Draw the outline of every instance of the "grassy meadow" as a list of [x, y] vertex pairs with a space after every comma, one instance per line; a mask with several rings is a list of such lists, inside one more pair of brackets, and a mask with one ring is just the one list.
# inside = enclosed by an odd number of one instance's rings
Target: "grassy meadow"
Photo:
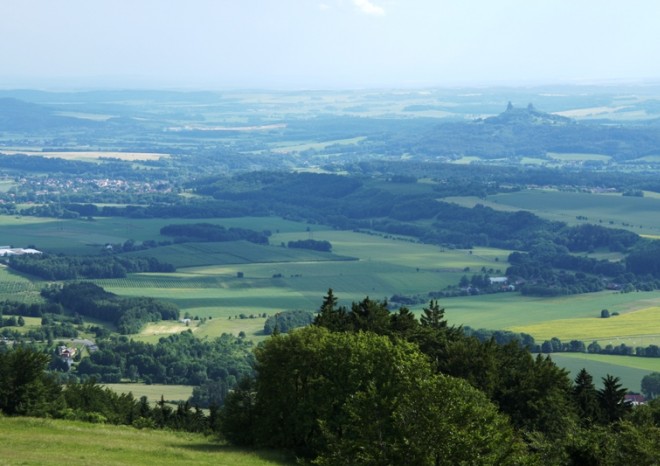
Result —
[[141, 430], [126, 426], [115, 426], [69, 421], [18, 417], [14, 418], [0, 417], [0, 434], [3, 439], [0, 449], [0, 465], [86, 465], [102, 463], [108, 465], [203, 465], [226, 466], [257, 466], [294, 465], [295, 461], [278, 452], [245, 450], [224, 444], [210, 437], [196, 434], [145, 429]]

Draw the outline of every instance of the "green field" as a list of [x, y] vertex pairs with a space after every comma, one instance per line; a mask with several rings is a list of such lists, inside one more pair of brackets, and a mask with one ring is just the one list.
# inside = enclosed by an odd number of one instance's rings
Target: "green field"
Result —
[[[101, 217], [90, 220], [51, 219], [31, 217], [4, 216], [0, 216], [0, 227], [2, 231], [0, 243], [17, 247], [32, 245], [45, 252], [82, 255], [87, 254], [94, 255], [102, 251], [106, 244], [123, 244], [128, 238], [140, 242], [148, 240], [162, 241], [172, 239], [160, 235], [160, 229], [164, 226], [170, 224], [195, 223], [195, 221], [180, 219], [135, 219], [116, 217]], [[272, 217], [262, 218], [248, 217], [237, 219], [205, 219], [204, 222], [224, 226], [228, 228], [238, 226], [259, 231], [268, 230], [273, 232], [304, 231], [307, 225]], [[324, 227], [313, 226], [316, 230]]]
[[638, 197], [623, 196], [619, 194], [603, 194], [546, 190], [536, 189], [488, 196], [487, 201], [508, 208], [528, 210], [542, 217], [552, 220], [562, 221], [571, 224], [578, 224], [577, 216], [587, 217], [589, 223], [601, 224], [608, 227], [629, 229], [637, 234], [660, 234], [660, 218], [657, 214], [660, 209], [660, 199], [652, 196]]
[[204, 242], [182, 243], [147, 250], [132, 252], [125, 255], [143, 257], [154, 257], [161, 261], [173, 264], [176, 268], [202, 266], [220, 264], [240, 264], [290, 262], [306, 262], [355, 260], [355, 258], [340, 256], [325, 252], [320, 252], [302, 249], [291, 249], [279, 246], [269, 246], [256, 244], [245, 241], [229, 241], [227, 242]]
[[210, 437], [196, 434], [145, 429], [139, 430], [132, 427], [94, 424], [80, 422], [18, 417], [14, 418], [0, 417], [0, 434], [3, 439], [0, 449], [0, 465], [90, 465], [94, 464], [117, 465], [194, 465], [239, 466], [294, 465], [294, 461], [277, 452], [244, 450], [221, 443]]
[[[388, 238], [360, 233], [328, 230], [314, 232], [314, 238], [332, 242], [334, 254], [256, 245], [249, 243], [198, 243], [176, 246], [206, 249], [206, 254], [199, 254], [199, 259], [188, 258], [189, 263], [198, 262], [199, 266], [179, 268], [176, 274], [135, 274], [126, 279], [96, 280], [97, 284], [120, 295], [145, 295], [172, 301], [191, 314], [203, 317], [226, 318], [240, 314], [266, 313], [270, 314], [284, 310], [299, 309], [316, 310], [323, 296], [331, 286], [344, 305], [367, 297], [382, 299], [398, 294], [427, 296], [430, 291], [437, 291], [458, 283], [466, 268], [476, 273], [484, 268], [500, 274], [506, 267], [507, 251], [485, 248], [470, 250], [444, 250], [435, 246], [414, 243], [408, 240]], [[309, 232], [299, 231], [275, 234], [271, 239], [274, 244], [304, 238]], [[226, 258], [215, 265], [204, 265], [213, 254]], [[154, 254], [164, 254], [161, 248], [156, 248]], [[359, 260], [343, 260], [347, 257], [359, 257]], [[250, 327], [246, 332], [254, 333]]]
[[569, 371], [573, 380], [581, 369], [586, 368], [593, 377], [596, 385], [600, 387], [602, 384], [602, 378], [609, 374], [620, 378], [623, 386], [634, 392], [640, 392], [641, 388], [641, 379], [650, 373], [660, 371], [660, 363], [657, 358], [642, 358], [627, 356], [601, 355], [581, 353], [555, 353], [550, 356], [555, 363]]
[[[660, 198], [654, 193], [648, 193], [643, 197], [632, 197], [609, 193], [600, 194], [537, 189], [489, 196], [485, 199], [472, 196], [450, 197], [442, 200], [470, 208], [480, 204], [501, 211], [529, 210], [539, 216], [550, 220], [564, 222], [570, 225], [576, 225], [588, 222], [612, 228], [627, 229], [641, 235], [656, 236], [660, 235], [660, 218], [657, 214], [660, 208]], [[579, 215], [588, 219], [578, 219]]]

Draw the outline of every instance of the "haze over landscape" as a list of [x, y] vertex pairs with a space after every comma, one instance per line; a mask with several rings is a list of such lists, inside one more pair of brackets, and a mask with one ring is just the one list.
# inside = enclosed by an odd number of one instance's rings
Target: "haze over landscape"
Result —
[[660, 27], [660, 1], [644, 0], [20, 0], [0, 4], [0, 436], [0, 464], [206, 464], [355, 466], [360, 465], [658, 466], [660, 455]]
[[660, 4], [652, 0], [541, 0], [532, 2], [525, 0], [245, 0], [194, 0], [185, 2], [176, 0], [67, 0], [56, 2], [45, 0], [29, 0], [3, 3], [0, 19], [0, 58], [3, 70], [0, 80], [1, 87], [76, 88], [192, 88], [215, 89], [238, 88], [339, 88], [514, 85], [606, 83], [622, 81], [657, 81], [660, 77], [660, 61], [658, 57]]

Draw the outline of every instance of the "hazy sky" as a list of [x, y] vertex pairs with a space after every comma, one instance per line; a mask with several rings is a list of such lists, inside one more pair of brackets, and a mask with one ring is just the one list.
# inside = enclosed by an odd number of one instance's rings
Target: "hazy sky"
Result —
[[509, 84], [535, 84], [647, 79], [660, 82], [660, 0], [212, 0], [1, 0], [0, 5], [0, 87], [78, 88], [82, 87], [263, 88], [345, 88]]

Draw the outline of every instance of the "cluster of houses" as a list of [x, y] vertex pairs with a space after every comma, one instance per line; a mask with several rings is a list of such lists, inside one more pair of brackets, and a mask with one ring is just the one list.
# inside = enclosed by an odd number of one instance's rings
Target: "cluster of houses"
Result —
[[74, 347], [68, 347], [65, 345], [60, 345], [57, 349], [58, 356], [67, 364], [69, 368], [72, 366], [74, 358], [78, 350]]

